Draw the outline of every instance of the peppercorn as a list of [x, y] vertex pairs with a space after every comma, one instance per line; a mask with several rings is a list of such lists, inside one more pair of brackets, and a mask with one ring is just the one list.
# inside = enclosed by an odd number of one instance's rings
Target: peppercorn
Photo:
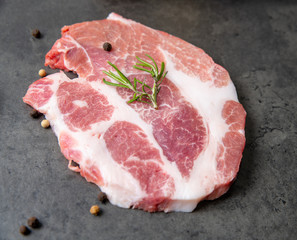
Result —
[[45, 77], [47, 73], [46, 72], [44, 69], [40, 69], [38, 73], [40, 77]]
[[50, 126], [50, 122], [48, 120], [44, 120], [41, 122], [41, 126], [44, 128], [48, 128]]
[[35, 228], [39, 228], [41, 225], [41, 224], [37, 218], [36, 217], [32, 217], [28, 219], [27, 223], [29, 227]]
[[20, 225], [19, 232], [23, 235], [27, 235], [31, 232], [30, 231], [26, 226], [22, 225], [21, 227]]
[[72, 159], [70, 165], [74, 167], [80, 167], [80, 165], [74, 161]]
[[106, 193], [102, 192], [101, 191], [98, 195], [98, 200], [103, 203], [105, 203], [107, 201], [107, 197]]
[[41, 34], [39, 30], [38, 29], [34, 29], [34, 31], [33, 29], [31, 33], [32, 35], [33, 36], [36, 38], [40, 38], [41, 36]]
[[93, 215], [98, 216], [100, 212], [100, 209], [98, 205], [93, 205], [90, 209], [90, 213]]
[[43, 114], [39, 112], [35, 109], [34, 109], [30, 112], [30, 116], [33, 118], [38, 118]]
[[110, 43], [106, 42], [103, 44], [103, 49], [106, 51], [111, 51], [112, 49], [112, 45]]

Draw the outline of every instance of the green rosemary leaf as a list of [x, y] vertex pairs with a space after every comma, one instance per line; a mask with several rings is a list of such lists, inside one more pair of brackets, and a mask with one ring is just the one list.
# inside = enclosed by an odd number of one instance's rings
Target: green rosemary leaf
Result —
[[128, 78], [118, 69], [115, 65], [108, 61], [108, 64], [112, 66], [117, 72], [122, 79], [131, 85], [132, 85]]
[[137, 98], [133, 98], [128, 101], [127, 102], [127, 103], [131, 103], [135, 101], [137, 101], [138, 98], [136, 97]]
[[163, 74], [165, 67], [165, 65], [163, 61], [161, 65], [161, 70], [158, 76], [158, 80], [159, 79], [158, 81], [160, 80]]
[[121, 83], [125, 84], [126, 82], [121, 79], [120, 77], [109, 71], [110, 72], [103, 71], [103, 73], [104, 73], [111, 78]]
[[161, 78], [158, 82], [157, 87], [159, 87], [163, 80], [166, 76], [168, 72], [166, 72]]
[[133, 68], [143, 71], [145, 71], [151, 74], [152, 72], [150, 70], [138, 67], [139, 66], [134, 65]]
[[155, 61], [150, 55], [146, 54], [145, 55], [151, 59], [155, 66], [156, 71], [158, 74], [158, 67]]
[[139, 81], [141, 80], [136, 79], [136, 81], [142, 85], [144, 84], [145, 86], [146, 87], [150, 89], [151, 90], [153, 89], [148, 85], [143, 82]]
[[142, 86], [142, 90], [145, 94], [146, 93], [145, 88], [145, 84], [143, 84]]
[[[136, 101], [145, 103], [150, 104], [153, 108], [158, 109], [157, 100], [157, 96], [161, 89], [160, 85], [165, 77], [167, 73], [167, 71], [164, 75], [165, 67], [164, 61], [161, 64], [161, 69], [160, 73], [155, 60], [147, 54], [145, 55], [151, 60], [153, 64], [143, 60], [136, 56], [136, 58], [139, 62], [136, 63], [133, 67], [138, 70], [150, 73], [154, 81], [153, 87], [151, 87], [144, 82], [146, 81], [141, 81], [136, 78], [133, 79], [133, 85], [130, 81], [115, 65], [108, 61], [109, 65], [116, 70], [117, 74], [110, 71], [103, 71], [107, 76], [116, 81], [120, 84], [107, 81], [103, 78], [103, 82], [108, 85], [118, 87], [128, 88], [134, 92], [133, 97], [126, 103], [131, 103]], [[141, 90], [137, 90], [137, 83], [141, 84]], [[150, 92], [147, 92], [146, 89], [150, 89]]]
[[112, 82], [106, 81], [104, 78], [103, 82], [108, 85], [112, 86], [121, 87], [128, 88], [130, 87], [121, 84], [117, 84]]
[[151, 64], [143, 60], [136, 56], [137, 59], [142, 63], [147, 65], [147, 67], [149, 67], [153, 69], [154, 69], [154, 66]]
[[126, 86], [125, 85], [113, 83], [105, 80], [104, 78], [103, 81], [103, 82], [108, 85], [113, 86], [119, 87], [130, 88]]
[[134, 64], [140, 66], [148, 67], [147, 64], [139, 63]]

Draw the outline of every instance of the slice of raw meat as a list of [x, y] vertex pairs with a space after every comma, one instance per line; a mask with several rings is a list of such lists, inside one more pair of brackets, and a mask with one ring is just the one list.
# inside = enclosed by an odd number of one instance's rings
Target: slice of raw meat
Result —
[[[238, 171], [245, 142], [244, 129], [246, 113], [237, 98], [236, 91], [227, 71], [216, 63], [202, 50], [174, 36], [150, 28], [112, 13], [106, 20], [86, 22], [62, 28], [62, 38], [58, 40], [47, 54], [45, 64], [51, 67], [76, 72], [80, 77], [71, 81], [62, 73], [53, 74], [37, 81], [30, 86], [24, 101], [45, 114], [59, 140], [61, 150], [67, 159], [79, 163], [79, 167], [69, 166], [72, 170], [80, 172], [87, 180], [95, 183], [107, 194], [110, 201], [118, 206], [139, 208], [148, 211], [192, 211], [200, 200], [217, 198], [228, 190]], [[138, 102], [130, 104], [125, 103], [133, 95], [129, 90], [115, 88], [104, 84], [102, 70], [112, 70], [106, 61], [111, 61], [131, 79], [135, 77], [150, 84], [152, 80], [150, 76], [131, 67], [135, 64], [135, 55], [145, 59], [145, 54], [150, 54], [160, 67], [161, 61], [165, 62], [167, 74], [158, 97], [159, 110], [155, 110], [147, 104]], [[107, 52], [102, 49], [103, 42], [111, 42], [113, 51]]]

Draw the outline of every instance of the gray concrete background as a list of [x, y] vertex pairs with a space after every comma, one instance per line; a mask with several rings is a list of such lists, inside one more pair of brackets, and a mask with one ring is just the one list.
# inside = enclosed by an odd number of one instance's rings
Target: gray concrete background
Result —
[[[18, 232], [20, 224], [25, 224], [28, 217], [35, 215], [42, 221], [43, 225], [41, 229], [33, 231], [26, 239], [229, 239], [296, 239], [297, 231], [297, 203], [296, 199], [297, 167], [296, 151], [297, 133], [297, 16], [297, 1], [196, 1], [192, 0], [178, 1], [148, 1], [58, 0], [44, 1], [32, 0], [24, 1], [18, 0], [12, 1], [0, 0], [0, 202], [0, 239], [24, 239]], [[168, 32], [204, 49], [216, 62], [224, 66], [229, 72], [233, 81], [237, 88], [239, 97], [247, 112], [246, 134], [247, 142], [238, 177], [228, 193], [218, 200], [201, 203], [193, 213], [158, 213], [152, 214], [137, 210], [121, 209], [110, 204], [102, 205], [103, 213], [99, 218], [89, 214], [89, 207], [97, 202], [98, 188], [67, 168], [67, 162], [60, 152], [56, 138], [50, 129], [45, 130], [40, 127], [40, 120], [32, 120], [29, 115], [30, 108], [22, 102], [22, 98], [31, 82], [38, 79], [37, 71], [43, 67], [45, 54], [60, 36], [60, 30], [62, 26], [84, 21], [104, 18], [112, 11], [154, 28]], [[33, 28], [39, 28], [42, 33], [42, 39], [33, 39], [30, 33]], [[51, 73], [56, 71], [47, 69]]]

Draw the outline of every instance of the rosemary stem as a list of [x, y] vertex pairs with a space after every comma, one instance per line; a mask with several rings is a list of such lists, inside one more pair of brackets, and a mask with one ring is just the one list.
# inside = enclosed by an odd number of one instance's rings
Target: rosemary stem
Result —
[[[118, 75], [110, 71], [102, 71], [111, 78], [117, 81], [118, 83], [109, 82], [104, 79], [102, 80], [105, 84], [117, 87], [122, 87], [127, 88], [133, 91], [134, 93], [133, 97], [127, 102], [130, 103], [137, 101], [150, 104], [154, 109], [158, 109], [157, 96], [160, 90], [160, 85], [162, 81], [165, 77], [168, 72], [164, 73], [165, 64], [162, 61], [161, 65], [161, 70], [159, 74], [158, 67], [154, 59], [150, 56], [146, 54], [147, 57], [150, 58], [153, 64], [147, 62], [143, 60], [138, 57], [135, 58], [140, 62], [133, 66], [136, 69], [150, 73], [154, 81], [153, 88], [138, 79], [134, 78], [133, 85], [130, 81], [115, 65], [110, 62], [107, 63], [114, 68], [118, 74]], [[137, 83], [141, 84], [141, 90], [137, 90]], [[141, 68], [145, 66], [147, 68]]]

